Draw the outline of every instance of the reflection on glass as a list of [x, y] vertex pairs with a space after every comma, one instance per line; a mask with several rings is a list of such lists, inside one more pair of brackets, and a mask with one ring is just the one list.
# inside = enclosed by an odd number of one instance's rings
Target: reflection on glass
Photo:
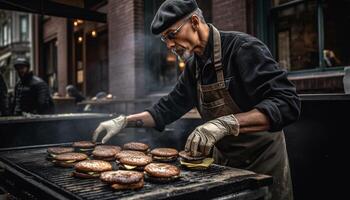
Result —
[[349, 16], [350, 2], [345, 0], [336, 0], [338, 1], [327, 0], [323, 6], [324, 10], [324, 30], [325, 42], [323, 56], [324, 54], [324, 63], [326, 67], [346, 66], [350, 65], [350, 58], [349, 54], [350, 47], [350, 43], [348, 38], [350, 33], [349, 20]]
[[285, 3], [291, 2], [294, 0], [272, 0], [272, 4], [273, 6], [277, 6]]
[[44, 62], [44, 80], [47, 81], [48, 84], [51, 89], [52, 92], [57, 92], [58, 90], [57, 70], [57, 39], [54, 39], [44, 43], [44, 55], [45, 53]]
[[276, 21], [275, 34], [277, 45], [277, 56], [281, 67], [292, 71], [295, 70], [309, 69], [318, 66], [318, 43], [317, 24], [316, 1], [309, 1], [306, 3], [300, 4], [277, 11], [276, 16]]

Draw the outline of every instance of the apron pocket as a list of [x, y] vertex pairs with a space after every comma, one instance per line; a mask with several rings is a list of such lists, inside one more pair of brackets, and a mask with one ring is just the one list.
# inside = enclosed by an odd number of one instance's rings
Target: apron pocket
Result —
[[203, 101], [202, 105], [203, 111], [202, 111], [205, 116], [220, 116], [227, 115], [227, 111], [225, 109], [225, 103], [224, 98], [222, 98], [215, 101], [213, 101], [209, 103], [204, 103]]
[[205, 109], [215, 109], [221, 106], [225, 105], [225, 103], [224, 98], [220, 98], [220, 99], [210, 102], [207, 103], [205, 102], [202, 103], [202, 107]]

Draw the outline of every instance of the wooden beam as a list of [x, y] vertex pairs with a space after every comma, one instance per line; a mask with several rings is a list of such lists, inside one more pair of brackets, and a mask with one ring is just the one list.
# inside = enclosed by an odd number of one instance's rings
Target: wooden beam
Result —
[[77, 19], [100, 22], [105, 23], [107, 22], [107, 14], [82, 8], [71, 6], [47, 0], [24, 0], [26, 1], [20, 0], [0, 0], [0, 9], [11, 10], [25, 12], [47, 15]]

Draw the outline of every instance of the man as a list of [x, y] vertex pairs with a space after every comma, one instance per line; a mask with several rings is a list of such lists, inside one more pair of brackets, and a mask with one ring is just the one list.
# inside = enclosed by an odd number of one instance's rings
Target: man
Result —
[[85, 101], [85, 98], [77, 88], [73, 85], [70, 85], [66, 86], [66, 92], [69, 97], [73, 97], [75, 99], [75, 103], [78, 103], [83, 101], [84, 99]]
[[188, 137], [185, 148], [194, 155], [201, 153], [208, 155], [212, 154], [216, 163], [249, 170], [259, 173], [273, 175], [274, 183], [271, 187], [272, 199], [292, 199], [292, 189], [284, 135], [281, 128], [297, 120], [300, 112], [300, 101], [294, 86], [288, 81], [286, 72], [281, 70], [265, 45], [256, 38], [240, 32], [220, 32], [212, 24], [206, 24], [195, 0], [167, 0], [161, 5], [152, 22], [151, 29], [153, 34], [161, 34], [161, 38], [174, 53], [180, 56], [187, 52], [194, 54], [188, 60], [184, 71], [181, 75], [175, 88], [165, 97], [161, 98], [159, 102], [144, 112], [128, 116], [120, 116], [115, 119], [101, 123], [94, 133], [93, 140], [97, 139], [100, 132], [108, 132], [101, 142], [105, 142], [125, 127], [132, 126], [154, 127], [159, 130], [163, 130], [164, 126], [174, 121], [194, 107], [196, 107], [206, 123], [197, 127]]
[[0, 116], [6, 116], [8, 111], [8, 102], [7, 91], [7, 87], [5, 82], [3, 78], [1, 72], [0, 74]]
[[15, 115], [22, 115], [23, 112], [37, 114], [48, 114], [53, 112], [53, 103], [48, 85], [41, 79], [33, 74], [30, 70], [30, 63], [23, 58], [19, 58], [14, 62], [14, 66], [18, 74], [20, 79], [17, 83], [15, 87], [15, 92], [13, 105], [12, 112]]

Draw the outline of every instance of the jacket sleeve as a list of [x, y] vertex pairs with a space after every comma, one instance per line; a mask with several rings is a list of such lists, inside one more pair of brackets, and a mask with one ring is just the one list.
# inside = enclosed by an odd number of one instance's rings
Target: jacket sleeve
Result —
[[270, 131], [278, 131], [284, 129], [282, 128], [297, 120], [300, 114], [300, 99], [296, 92], [295, 86], [287, 79], [287, 72], [280, 69], [277, 62], [273, 58], [267, 47], [261, 42], [257, 40], [253, 40], [243, 44], [237, 52], [236, 61], [239, 73], [243, 82], [244, 88], [250, 98], [256, 102], [255, 108], [266, 114], [270, 120]]
[[0, 116], [3, 116], [8, 115], [8, 101], [7, 88], [6, 84], [3, 79], [0, 73]]
[[184, 71], [180, 76], [176, 85], [173, 89], [168, 95], [163, 97], [154, 105], [150, 108], [146, 109], [152, 116], [156, 124], [155, 128], [159, 131], [164, 130], [165, 126], [178, 119], [186, 113], [195, 106], [196, 102], [196, 93], [195, 84], [196, 86], [194, 75], [190, 73], [189, 66], [187, 66]]
[[47, 84], [44, 82], [40, 82], [34, 87], [36, 87], [37, 95], [37, 106], [38, 106], [37, 110], [39, 114], [45, 114], [50, 113], [53, 106], [52, 100], [50, 95], [50, 91]]

